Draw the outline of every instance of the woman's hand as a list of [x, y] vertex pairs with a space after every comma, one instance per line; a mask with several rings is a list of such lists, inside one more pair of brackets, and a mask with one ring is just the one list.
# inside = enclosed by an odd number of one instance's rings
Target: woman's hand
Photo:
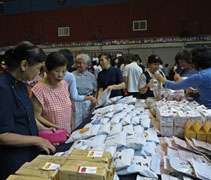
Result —
[[111, 85], [106, 88], [108, 90], [106, 91], [111, 91], [116, 89], [116, 85]]
[[48, 155], [55, 152], [56, 150], [56, 149], [49, 141], [45, 139], [40, 137], [36, 137], [36, 145], [41, 148], [41, 150], [45, 151]]
[[159, 72], [155, 72], [154, 75], [155, 78], [161, 82], [164, 83], [166, 82], [166, 80]]

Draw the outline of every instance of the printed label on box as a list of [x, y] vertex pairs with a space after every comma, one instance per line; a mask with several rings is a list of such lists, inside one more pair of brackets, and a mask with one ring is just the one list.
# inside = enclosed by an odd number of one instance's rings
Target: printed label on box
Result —
[[103, 153], [103, 151], [89, 151], [88, 155], [86, 156], [89, 157], [100, 157], [98, 158], [102, 157]]
[[46, 164], [41, 168], [44, 170], [55, 170], [59, 168], [61, 166], [59, 164], [49, 163], [51, 162], [46, 162]]
[[80, 166], [78, 170], [78, 173], [91, 174], [96, 174], [97, 171], [97, 167], [84, 166]]

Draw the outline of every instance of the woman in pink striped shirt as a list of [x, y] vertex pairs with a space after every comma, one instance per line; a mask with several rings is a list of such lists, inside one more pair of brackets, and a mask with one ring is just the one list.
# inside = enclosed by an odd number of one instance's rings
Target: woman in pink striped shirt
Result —
[[68, 136], [71, 132], [71, 125], [72, 105], [69, 97], [68, 84], [63, 78], [67, 70], [67, 59], [61, 53], [57, 52], [53, 52], [47, 56], [47, 59], [45, 63], [45, 66], [47, 70], [47, 76], [42, 80], [35, 85], [32, 89], [32, 100], [34, 104], [35, 112], [35, 116], [40, 122], [46, 126], [55, 128], [59, 129], [61, 128], [66, 129]]

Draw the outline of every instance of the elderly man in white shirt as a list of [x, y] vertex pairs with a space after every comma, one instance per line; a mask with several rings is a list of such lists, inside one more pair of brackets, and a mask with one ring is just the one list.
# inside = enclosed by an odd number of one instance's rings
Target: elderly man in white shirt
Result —
[[140, 76], [143, 72], [142, 68], [139, 65], [138, 67], [137, 61], [140, 59], [138, 55], [133, 55], [132, 58], [132, 62], [130, 64], [126, 65], [123, 76], [124, 76], [125, 81], [127, 90], [128, 91], [128, 95], [132, 95], [137, 98], [138, 98], [139, 94], [138, 85], [138, 81]]

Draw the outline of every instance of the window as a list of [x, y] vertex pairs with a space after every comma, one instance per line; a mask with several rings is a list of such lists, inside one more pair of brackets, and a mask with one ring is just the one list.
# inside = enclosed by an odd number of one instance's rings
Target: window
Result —
[[69, 36], [70, 36], [69, 27], [59, 27], [58, 30], [58, 37]]
[[147, 20], [139, 20], [137, 21], [133, 21], [133, 31], [142, 31], [147, 30]]

